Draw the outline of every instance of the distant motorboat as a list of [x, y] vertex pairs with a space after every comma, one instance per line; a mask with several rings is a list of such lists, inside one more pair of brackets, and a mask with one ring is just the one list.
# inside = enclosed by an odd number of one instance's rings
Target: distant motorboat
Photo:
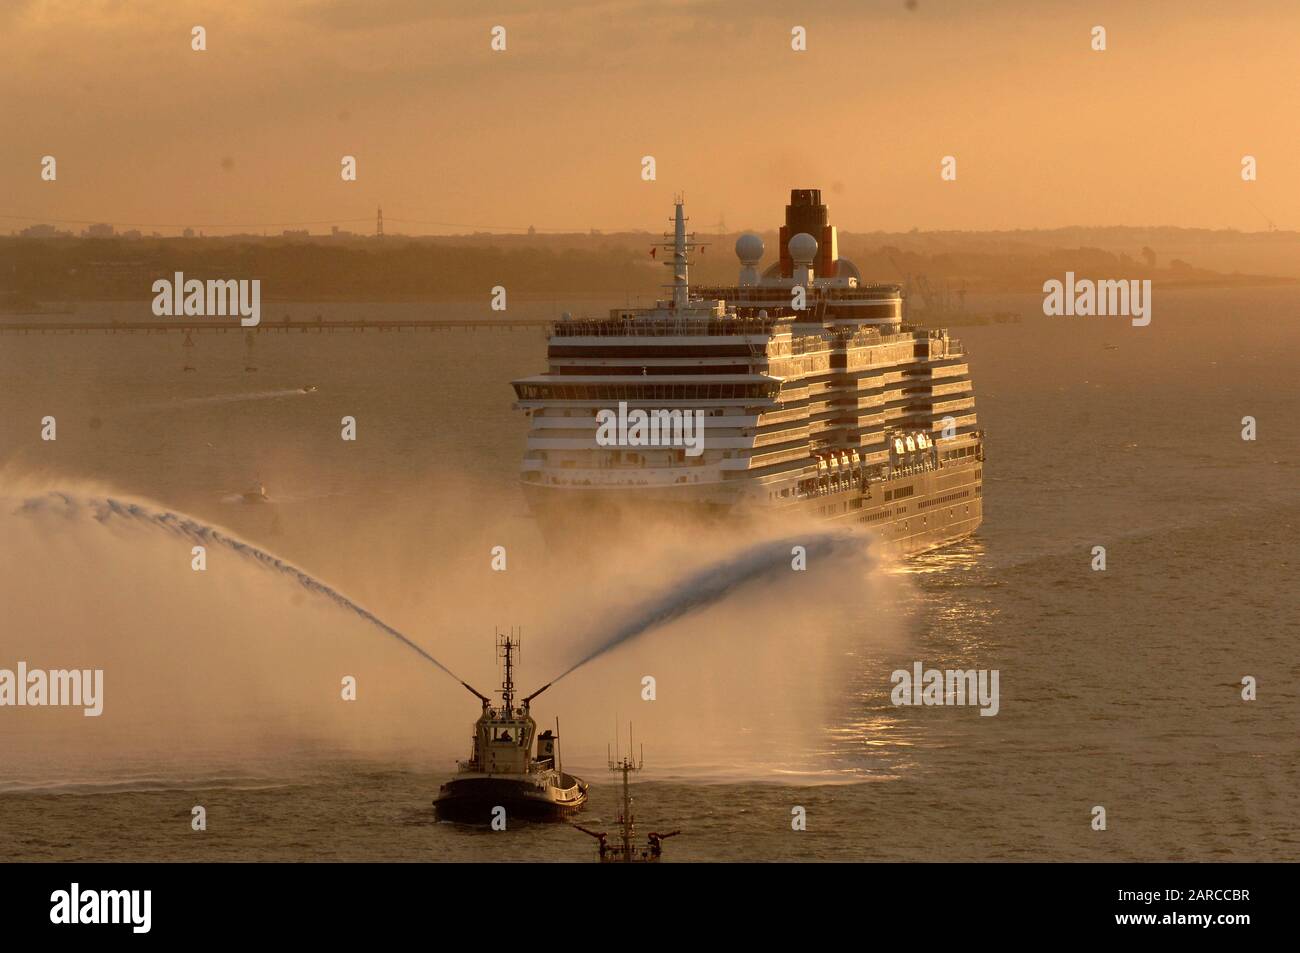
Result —
[[317, 386], [309, 384], [299, 388], [299, 392], [305, 394], [309, 394], [317, 392]]
[[246, 503], [266, 503], [270, 502], [263, 484], [258, 480], [253, 487], [241, 494], [241, 500]]

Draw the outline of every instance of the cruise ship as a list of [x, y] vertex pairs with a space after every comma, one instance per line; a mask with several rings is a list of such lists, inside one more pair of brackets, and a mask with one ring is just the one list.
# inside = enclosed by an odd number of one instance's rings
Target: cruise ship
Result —
[[903, 320], [903, 291], [898, 285], [866, 282], [853, 262], [839, 255], [836, 229], [817, 189], [792, 190], [774, 261], [764, 264], [765, 243], [756, 233], [741, 234], [735, 245], [740, 274], [732, 287], [695, 287], [688, 281], [692, 254], [698, 245], [678, 199], [672, 235], [664, 234], [665, 263], [672, 271], [671, 295], [650, 308], [614, 308], [606, 318], [564, 318], [550, 328], [547, 372], [513, 381], [517, 404], [532, 420], [521, 476], [528, 504], [548, 538], [578, 536], [622, 525], [633, 515], [741, 517], [810, 514], [838, 525], [863, 524], [892, 552], [909, 556], [971, 535], [982, 522], [983, 433], [977, 425], [969, 367], [962, 345], [944, 329], [910, 327]]

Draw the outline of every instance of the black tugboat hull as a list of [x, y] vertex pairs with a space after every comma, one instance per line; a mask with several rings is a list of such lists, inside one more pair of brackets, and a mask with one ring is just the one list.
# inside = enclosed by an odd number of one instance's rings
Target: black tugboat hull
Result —
[[444, 784], [433, 804], [437, 818], [461, 823], [487, 825], [493, 821], [493, 810], [498, 807], [505, 807], [507, 824], [514, 819], [534, 821], [552, 821], [565, 819], [583, 808], [587, 801], [587, 784], [578, 780], [573, 788], [539, 790], [532, 784], [525, 785], [510, 779], [487, 777], [471, 779], [457, 779]]

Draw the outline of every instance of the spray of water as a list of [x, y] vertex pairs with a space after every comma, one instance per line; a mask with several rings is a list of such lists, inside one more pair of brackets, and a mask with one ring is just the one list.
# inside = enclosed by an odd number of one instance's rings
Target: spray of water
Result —
[[841, 555], [863, 556], [867, 541], [865, 537], [845, 531], [823, 531], [812, 535], [760, 543], [700, 570], [671, 586], [662, 594], [633, 608], [620, 623], [591, 650], [548, 684], [553, 684], [586, 664], [635, 638], [689, 613], [716, 604], [741, 585], [790, 571], [793, 546], [803, 546], [810, 561]]
[[61, 491], [51, 491], [44, 495], [25, 499], [18, 508], [18, 514], [52, 513], [68, 517], [89, 516], [102, 524], [118, 519], [183, 537], [201, 545], [221, 547], [265, 569], [291, 579], [308, 591], [348, 611], [401, 642], [448, 675], [465, 685], [459, 677], [417, 643], [335, 589], [295, 566], [268, 552], [185, 515], [167, 511], [157, 511], [137, 503], [109, 497], [95, 498], [80, 498]]

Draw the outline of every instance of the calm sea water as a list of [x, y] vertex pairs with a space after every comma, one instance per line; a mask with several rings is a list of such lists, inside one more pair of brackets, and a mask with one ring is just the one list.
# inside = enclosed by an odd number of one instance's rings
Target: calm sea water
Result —
[[[635, 788], [642, 829], [683, 829], [667, 848], [668, 860], [1297, 860], [1300, 617], [1295, 576], [1300, 543], [1300, 420], [1294, 361], [1300, 348], [1300, 290], [1158, 292], [1152, 325], [1137, 329], [1118, 319], [1043, 319], [1036, 296], [972, 301], [972, 307], [1019, 310], [1022, 324], [954, 329], [972, 359], [980, 421], [987, 431], [984, 525], [975, 539], [906, 564], [902, 605], [857, 604], [840, 682], [824, 701], [814, 759], [824, 776], [709, 778], [668, 759], [657, 774], [653, 738]], [[0, 472], [106, 484], [226, 526], [331, 580], [380, 611], [401, 591], [437, 586], [418, 569], [430, 528], [402, 515], [404, 494], [455, 495], [454, 507], [490, 510], [522, 534], [533, 532], [515, 481], [528, 421], [512, 409], [508, 380], [545, 368], [541, 331], [419, 334], [258, 335], [250, 355], [242, 334], [198, 335], [188, 350], [177, 336], [0, 337]], [[325, 747], [293, 760], [231, 755], [196, 768], [114, 755], [0, 773], [0, 856], [36, 859], [163, 859], [586, 860], [592, 842], [564, 825], [529, 826], [499, 834], [434, 823], [427, 805], [452, 763], [445, 756], [422, 765]], [[1000, 670], [1001, 712], [990, 719], [964, 708], [894, 708], [887, 674], [918, 659], [928, 667]], [[618, 792], [597, 748], [572, 754], [595, 785], [584, 825], [611, 830]], [[293, 305], [271, 308], [271, 317], [454, 313], [470, 305]], [[395, 567], [385, 586], [355, 574], [353, 556], [382, 551]], [[358, 418], [365, 452], [346, 455], [336, 423], [346, 413]], [[260, 509], [228, 502], [260, 477], [277, 503]], [[907, 638], [885, 644], [866, 637], [881, 617], [901, 619]], [[82, 306], [80, 316], [137, 317], [141, 307]], [[197, 838], [187, 824], [192, 803], [208, 807], [210, 831]], [[48, 413], [59, 418], [59, 442], [41, 446], [37, 422]], [[0, 631], [0, 666], [12, 665], [20, 634]], [[454, 724], [428, 727], [463, 743], [473, 706]], [[1107, 546], [1108, 570], [1089, 570], [1093, 545]], [[791, 807], [807, 808], [808, 831], [791, 831]], [[1240, 699], [1244, 675], [1258, 679], [1258, 701]], [[1107, 831], [1090, 829], [1093, 805], [1107, 808]], [[1258, 420], [1259, 440], [1240, 439], [1245, 415]], [[781, 639], [813, 637], [783, 618]], [[149, 615], [149, 588], [142, 582], [138, 612]], [[24, 738], [2, 731], [0, 743], [21, 748]], [[511, 306], [552, 314], [552, 302]], [[561, 306], [596, 312], [609, 301]]]

